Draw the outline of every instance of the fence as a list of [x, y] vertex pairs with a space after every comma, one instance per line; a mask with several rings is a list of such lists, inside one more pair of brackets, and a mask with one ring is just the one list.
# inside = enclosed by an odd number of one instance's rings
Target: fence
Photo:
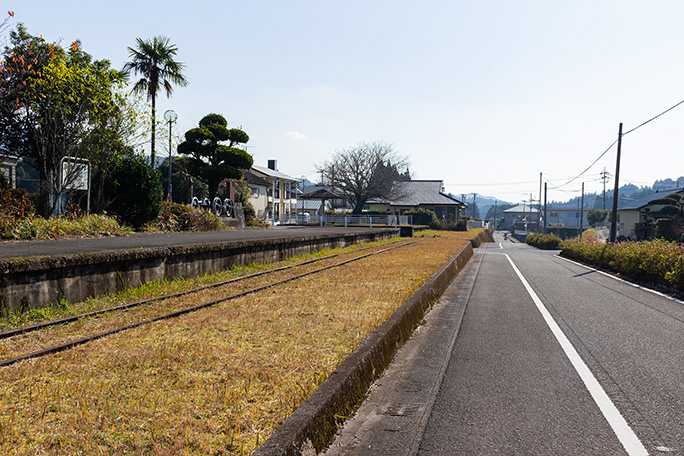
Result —
[[467, 228], [470, 229], [475, 229], [484, 227], [488, 227], [488, 222], [483, 221], [469, 220], [467, 222]]
[[301, 215], [283, 214], [269, 220], [272, 225], [307, 225], [330, 226], [342, 226], [346, 227], [351, 226], [391, 226], [396, 227], [402, 225], [412, 225], [413, 220], [411, 216], [406, 216], [402, 215], [398, 216], [368, 216], [362, 215], [358, 216], [350, 215], [343, 216], [323, 215]]

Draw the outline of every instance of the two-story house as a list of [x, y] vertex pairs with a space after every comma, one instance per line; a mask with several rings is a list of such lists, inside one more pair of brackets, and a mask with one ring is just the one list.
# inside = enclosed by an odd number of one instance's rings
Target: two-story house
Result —
[[291, 216], [296, 216], [297, 200], [297, 185], [299, 180], [278, 171], [276, 160], [268, 160], [268, 167], [253, 165], [246, 175], [246, 181], [252, 192], [252, 203], [258, 215], [264, 215], [275, 223], [285, 222]]

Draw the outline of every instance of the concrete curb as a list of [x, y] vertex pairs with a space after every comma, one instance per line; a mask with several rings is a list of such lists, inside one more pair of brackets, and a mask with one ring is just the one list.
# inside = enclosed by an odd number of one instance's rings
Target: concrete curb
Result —
[[368, 389], [372, 383], [391, 362], [397, 349], [410, 338], [414, 330], [431, 306], [441, 295], [474, 254], [473, 248], [485, 243], [494, 241], [489, 230], [484, 230], [472, 239], [418, 290], [349, 355], [331, 375], [273, 434], [254, 454], [258, 456], [302, 455], [302, 446], [310, 442], [318, 453], [330, 444], [343, 418], [350, 415], [363, 400]]

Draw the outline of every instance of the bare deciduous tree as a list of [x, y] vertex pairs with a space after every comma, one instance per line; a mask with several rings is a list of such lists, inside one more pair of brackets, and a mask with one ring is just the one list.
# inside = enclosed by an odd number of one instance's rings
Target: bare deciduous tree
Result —
[[410, 180], [410, 174], [408, 168], [409, 162], [407, 157], [401, 155], [394, 149], [393, 145], [382, 142], [367, 143], [363, 142], [354, 146], [335, 152], [331, 159], [317, 167], [324, 184], [332, 186], [335, 191], [343, 194], [354, 207], [353, 214], [360, 214], [363, 207], [370, 199], [393, 200], [400, 198], [401, 186], [394, 185], [396, 181]]

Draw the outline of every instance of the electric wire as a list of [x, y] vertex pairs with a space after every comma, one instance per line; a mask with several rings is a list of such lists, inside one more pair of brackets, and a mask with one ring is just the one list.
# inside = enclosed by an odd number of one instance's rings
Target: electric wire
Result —
[[[618, 142], [619, 138], [618, 138], [601, 154], [599, 156], [592, 164], [579, 174], [563, 184], [552, 188], [553, 189], [557, 189], [561, 187], [565, 186], [573, 182], [586, 173], [590, 169], [613, 148], [614, 145]], [[684, 104], [684, 99], [669, 108], [635, 127], [627, 131], [622, 133], [622, 136], [629, 134], [658, 118], [671, 111], [680, 105]]]
[[634, 128], [628, 131], [623, 133], [623, 136], [633, 132], [638, 129], [663, 115], [679, 106], [684, 103], [684, 99], [666, 110], [646, 121]]

